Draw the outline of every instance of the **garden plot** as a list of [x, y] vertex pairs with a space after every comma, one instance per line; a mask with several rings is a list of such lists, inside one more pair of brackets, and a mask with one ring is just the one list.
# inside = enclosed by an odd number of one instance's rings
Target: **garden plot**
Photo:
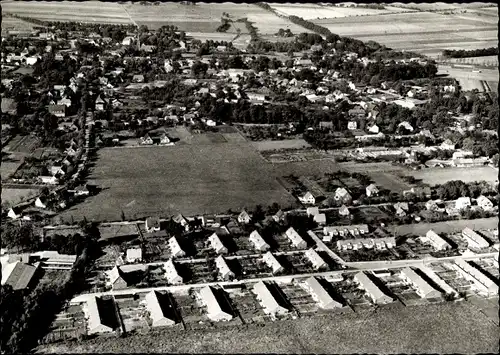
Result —
[[411, 284], [406, 283], [402, 276], [397, 272], [391, 272], [391, 276], [382, 277], [378, 276], [378, 278], [392, 294], [394, 294], [401, 302], [407, 306], [416, 305], [421, 305], [429, 303], [427, 300], [420, 297], [417, 293], [417, 289]]
[[140, 302], [144, 300], [145, 294], [131, 294], [127, 295], [115, 295], [115, 302], [118, 308], [119, 312], [125, 331], [125, 332], [129, 333], [141, 329], [149, 329], [147, 318], [147, 310], [144, 303]]
[[51, 325], [48, 334], [40, 341], [43, 343], [51, 343], [65, 340], [78, 338], [87, 334], [86, 327], [85, 315], [80, 305], [66, 305], [61, 312], [57, 314]]
[[475, 294], [475, 286], [473, 282], [466, 279], [457, 271], [453, 267], [450, 263], [447, 262], [443, 263], [433, 263], [429, 265], [434, 272], [442, 279], [452, 288], [458, 292], [466, 295], [470, 295]]
[[477, 259], [473, 261], [470, 262], [472, 266], [476, 267], [478, 269], [487, 276], [498, 284], [500, 280], [499, 276], [499, 272], [498, 265], [494, 260], [493, 258], [489, 258], [487, 259]]
[[204, 260], [198, 260], [195, 262], [180, 262], [176, 265], [179, 275], [183, 277], [184, 283], [193, 284], [209, 282], [216, 282], [218, 279], [218, 271], [215, 264], [214, 259], [208, 261]]
[[353, 279], [353, 275], [347, 275], [344, 280], [340, 281], [332, 282], [333, 288], [346, 300], [347, 304], [355, 310], [360, 309], [364, 309], [368, 308], [372, 306], [371, 300], [364, 290], [358, 287], [358, 286]]
[[225, 289], [229, 296], [233, 305], [238, 311], [239, 315], [244, 323], [257, 323], [262, 324], [270, 321], [270, 317], [267, 315], [265, 313], [259, 302], [249, 288], [244, 284], [242, 284], [241, 287], [231, 289], [227, 288]]
[[203, 305], [196, 298], [194, 294], [197, 290], [192, 289], [189, 294], [175, 294], [174, 296], [178, 309], [180, 315], [187, 330], [188, 329], [200, 329], [206, 328], [207, 324], [209, 320], [205, 313]]
[[298, 284], [292, 283], [287, 284], [280, 284], [281, 289], [292, 306], [298, 313], [300, 316], [307, 315], [312, 315], [316, 313], [319, 309], [317, 302], [313, 298], [310, 293]]
[[[265, 277], [272, 277], [272, 271], [262, 259], [262, 257], [253, 257], [251, 258], [241, 258], [237, 259], [241, 269], [241, 276], [246, 279], [250, 278]], [[235, 262], [237, 260], [235, 259], [229, 261]]]

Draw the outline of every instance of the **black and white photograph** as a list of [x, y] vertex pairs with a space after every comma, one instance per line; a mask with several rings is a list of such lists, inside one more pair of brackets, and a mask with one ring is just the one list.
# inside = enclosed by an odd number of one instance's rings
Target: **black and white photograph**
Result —
[[499, 353], [499, 144], [498, 131], [499, 99], [498, 3], [494, 2], [305, 2], [29, 1], [1, 0], [1, 219], [0, 354], [134, 353], [177, 354], [390, 354]]

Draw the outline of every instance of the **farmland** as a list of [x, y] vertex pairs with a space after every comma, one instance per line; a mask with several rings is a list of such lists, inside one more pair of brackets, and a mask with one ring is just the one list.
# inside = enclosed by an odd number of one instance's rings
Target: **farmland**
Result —
[[390, 8], [381, 10], [358, 7], [349, 7], [331, 6], [308, 4], [287, 4], [269, 3], [269, 5], [279, 13], [287, 16], [291, 15], [301, 17], [307, 20], [325, 18], [330, 18], [351, 17], [356, 16], [377, 15], [387, 13], [403, 11], [410, 11], [412, 10], [400, 9], [391, 6]]
[[388, 228], [396, 234], [401, 236], [406, 235], [423, 235], [430, 229], [434, 230], [437, 233], [448, 233], [459, 232], [466, 227], [476, 230], [496, 229], [498, 225], [498, 218], [491, 217], [493, 218], [476, 219], [472, 220], [458, 220], [441, 222], [431, 223], [425, 223], [389, 226]]
[[258, 204], [268, 205], [275, 201], [284, 206], [289, 205], [295, 200], [283, 190], [274, 178], [270, 165], [264, 163], [263, 159], [246, 144], [224, 144], [202, 144], [195, 146], [158, 147], [119, 149], [102, 149], [98, 154], [97, 165], [90, 177], [104, 190], [98, 195], [87, 199], [81, 204], [64, 212], [63, 219], [74, 215], [99, 220], [119, 220], [122, 210], [127, 218], [138, 218], [157, 213], [168, 215], [181, 212], [187, 215], [225, 211], [230, 208], [237, 209]]
[[257, 150], [262, 151], [282, 149], [295, 149], [311, 147], [309, 143], [302, 139], [286, 139], [288, 140], [276, 141], [263, 141], [253, 142], [252, 144]]
[[264, 352], [289, 353], [332, 352], [337, 353], [372, 352], [381, 353], [410, 352], [414, 353], [447, 352], [473, 353], [484, 352], [498, 352], [498, 328], [491, 322], [470, 302], [453, 303], [449, 302], [421, 307], [384, 307], [361, 319], [359, 314], [353, 313], [337, 314], [268, 323], [263, 327], [254, 326], [236, 327], [199, 331], [180, 332], [171, 330], [121, 338], [114, 338], [112, 342], [105, 338], [99, 338], [81, 342], [74, 341], [42, 346], [38, 350], [43, 353], [59, 352], [142, 352], [146, 350], [152, 352], [190, 352], [195, 353], [208, 352], [239, 353]]
[[11, 205], [15, 205], [30, 197], [37, 195], [39, 191], [36, 189], [22, 188], [24, 189], [11, 188], [7, 188], [3, 187], [1, 193], [2, 203], [6, 203]]
[[445, 169], [443, 168], [430, 168], [407, 173], [416, 179], [420, 179], [425, 183], [432, 185], [442, 184], [452, 180], [456, 180], [458, 179], [467, 182], [482, 180], [493, 183], [498, 181], [498, 170], [488, 166], [482, 167], [456, 168]]

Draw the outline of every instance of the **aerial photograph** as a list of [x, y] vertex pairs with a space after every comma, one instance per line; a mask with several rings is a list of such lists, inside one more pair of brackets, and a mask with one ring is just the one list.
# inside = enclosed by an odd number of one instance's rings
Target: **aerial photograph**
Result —
[[164, 1], [6, 1], [1, 1], [1, 219], [0, 354], [121, 353], [266, 353], [281, 354], [500, 353], [499, 292], [500, 286], [498, 220], [499, 187], [498, 90], [499, 84], [498, 3], [305, 2], [301, 3]]

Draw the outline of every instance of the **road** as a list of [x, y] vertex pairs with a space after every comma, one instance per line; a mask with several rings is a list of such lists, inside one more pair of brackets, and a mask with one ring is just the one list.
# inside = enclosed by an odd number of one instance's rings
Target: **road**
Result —
[[346, 262], [323, 243], [323, 241], [312, 231], [308, 231], [308, 235], [315, 241], [318, 248], [322, 250], [327, 253], [331, 258], [339, 264], [342, 265], [346, 265]]

